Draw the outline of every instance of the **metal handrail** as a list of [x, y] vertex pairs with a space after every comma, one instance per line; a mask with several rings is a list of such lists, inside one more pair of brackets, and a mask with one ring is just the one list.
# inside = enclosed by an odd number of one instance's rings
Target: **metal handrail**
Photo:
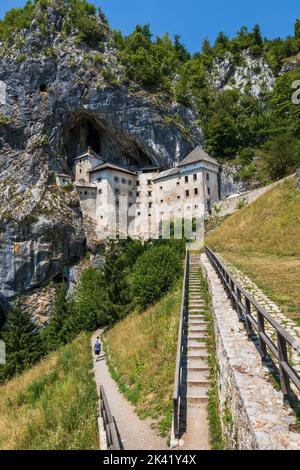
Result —
[[187, 310], [187, 302], [188, 282], [189, 260], [189, 256], [188, 245], [186, 248], [185, 263], [183, 283], [182, 292], [182, 296], [180, 316], [178, 332], [178, 341], [176, 361], [174, 384], [173, 401], [173, 419], [174, 433], [177, 438], [179, 431], [180, 402], [180, 396], [182, 373], [183, 340], [184, 336], [184, 329]]
[[107, 446], [108, 450], [121, 450], [121, 446], [116, 425], [110, 409], [106, 394], [103, 386], [100, 386], [100, 410], [101, 416], [103, 420], [103, 424], [105, 429], [107, 442]]
[[[284, 397], [284, 401], [288, 401], [293, 395], [290, 384], [291, 380], [300, 392], [300, 377], [289, 361], [288, 354], [288, 346], [300, 354], [300, 342], [296, 339], [286, 330], [270, 315], [266, 311], [234, 278], [219, 258], [210, 248], [206, 246], [205, 251], [211, 263], [218, 275], [231, 301], [233, 307], [238, 313], [239, 320], [244, 322], [246, 327], [247, 332], [249, 339], [256, 333], [259, 344], [259, 352], [264, 363], [268, 355], [267, 351], [268, 349], [277, 361], [280, 378], [281, 391]], [[275, 330], [276, 336], [276, 345], [267, 332], [265, 322], [266, 322]], [[253, 316], [253, 312], [256, 317]]]

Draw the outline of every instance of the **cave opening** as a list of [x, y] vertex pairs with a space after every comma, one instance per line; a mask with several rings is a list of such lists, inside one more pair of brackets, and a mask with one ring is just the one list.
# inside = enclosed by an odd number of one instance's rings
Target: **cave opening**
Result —
[[87, 126], [86, 146], [89, 147], [100, 156], [101, 148], [99, 133], [95, 128], [90, 121], [88, 121]]
[[67, 157], [68, 165], [71, 169], [74, 163], [74, 159], [88, 150], [89, 147], [100, 156], [102, 152], [102, 144], [103, 130], [91, 117], [81, 115], [72, 120], [72, 122], [65, 128], [64, 137], [64, 152]]
[[96, 120], [94, 116], [81, 112], [75, 116], [64, 126], [63, 145], [62, 149], [67, 158], [67, 163], [69, 168], [74, 172], [74, 160], [79, 156], [88, 150], [89, 147], [105, 161], [107, 161], [137, 170], [155, 165], [155, 163], [135, 141], [115, 130], [106, 128], [104, 124]]
[[45, 84], [41, 84], [40, 87], [40, 92], [44, 93], [47, 92], [47, 85]]

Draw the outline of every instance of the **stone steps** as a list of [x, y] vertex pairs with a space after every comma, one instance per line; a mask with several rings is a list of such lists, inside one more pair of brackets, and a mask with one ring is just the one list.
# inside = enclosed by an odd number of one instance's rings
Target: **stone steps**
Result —
[[192, 386], [188, 386], [187, 394], [186, 396], [188, 405], [197, 405], [195, 406], [205, 403], [205, 405], [208, 401], [208, 389], [209, 389], [208, 385], [204, 384], [200, 385]]

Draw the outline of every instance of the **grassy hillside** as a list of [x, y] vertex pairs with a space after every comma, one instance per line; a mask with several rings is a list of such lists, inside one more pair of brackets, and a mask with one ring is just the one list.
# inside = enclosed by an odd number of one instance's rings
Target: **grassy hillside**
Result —
[[177, 336], [181, 297], [181, 282], [178, 282], [172, 291], [154, 305], [141, 314], [135, 313], [116, 325], [105, 334], [105, 338], [110, 354], [110, 370], [114, 378], [118, 383], [121, 390], [136, 407], [137, 412], [141, 418], [151, 417], [156, 422], [161, 434], [165, 435], [170, 430], [172, 417], [172, 399], [177, 343]]
[[272, 298], [278, 303], [282, 305], [290, 317], [300, 323], [300, 297], [299, 293], [300, 277], [300, 191], [296, 190], [295, 178], [291, 178], [270, 190], [252, 204], [243, 208], [231, 216], [225, 219], [217, 229], [208, 235], [206, 243], [215, 250], [221, 253], [230, 261], [247, 274]]
[[21, 375], [12, 380], [0, 388], [0, 449], [32, 449], [36, 450], [91, 449], [98, 449], [97, 424], [97, 395], [92, 370], [90, 335], [82, 334], [70, 344]]

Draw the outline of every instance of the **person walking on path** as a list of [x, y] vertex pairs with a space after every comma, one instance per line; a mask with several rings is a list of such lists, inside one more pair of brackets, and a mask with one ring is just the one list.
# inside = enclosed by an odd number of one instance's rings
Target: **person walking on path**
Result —
[[101, 344], [99, 338], [100, 337], [97, 337], [94, 347], [94, 352], [96, 357], [96, 361], [97, 363], [100, 357], [101, 349]]

